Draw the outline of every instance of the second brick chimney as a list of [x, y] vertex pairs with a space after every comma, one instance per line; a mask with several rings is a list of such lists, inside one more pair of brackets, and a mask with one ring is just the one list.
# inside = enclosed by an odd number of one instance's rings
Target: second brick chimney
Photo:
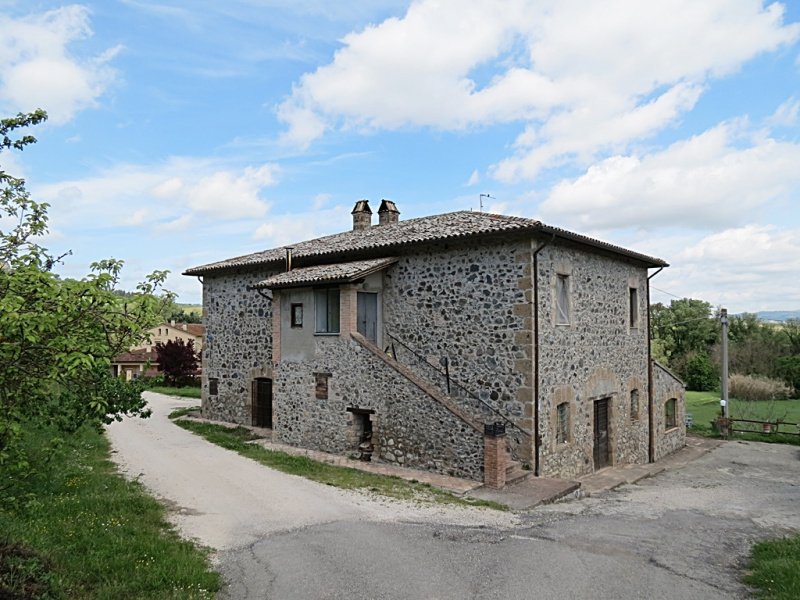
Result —
[[364, 199], [356, 202], [355, 206], [351, 214], [353, 215], [353, 230], [358, 231], [368, 229], [371, 225], [372, 212], [369, 206], [368, 200]]
[[383, 199], [378, 211], [379, 219], [379, 225], [384, 225], [398, 222], [400, 213], [393, 201]]

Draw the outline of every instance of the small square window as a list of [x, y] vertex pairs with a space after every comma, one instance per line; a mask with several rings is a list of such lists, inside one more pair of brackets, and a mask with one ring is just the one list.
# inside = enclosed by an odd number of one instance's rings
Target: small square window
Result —
[[291, 306], [291, 327], [303, 328], [303, 303], [292, 303]]
[[629, 288], [629, 320], [630, 328], [639, 328], [639, 312], [638, 289], [633, 287]]
[[570, 427], [569, 418], [569, 402], [562, 402], [557, 407], [557, 418], [556, 441], [558, 444], [567, 443], [569, 440], [569, 431]]
[[562, 325], [566, 325], [570, 324], [570, 306], [569, 283], [569, 275], [558, 274], [556, 278], [556, 324]]
[[639, 389], [633, 389], [630, 393], [630, 414], [631, 420], [638, 420], [639, 416]]
[[315, 373], [315, 399], [326, 400], [328, 399], [329, 383], [330, 373]]
[[676, 408], [677, 400], [673, 398], [668, 400], [665, 404], [665, 429], [669, 429], [677, 427], [676, 412]]
[[209, 395], [218, 395], [218, 378], [209, 378]]

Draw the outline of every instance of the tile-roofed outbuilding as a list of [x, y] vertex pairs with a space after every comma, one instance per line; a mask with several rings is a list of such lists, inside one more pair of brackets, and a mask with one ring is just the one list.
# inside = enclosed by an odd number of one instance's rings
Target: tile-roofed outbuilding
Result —
[[319, 265], [296, 269], [276, 275], [256, 284], [253, 288], [268, 288], [272, 289], [293, 287], [324, 283], [346, 283], [356, 281], [385, 268], [396, 262], [397, 258], [383, 258], [326, 265]]
[[539, 233], [564, 239], [627, 257], [652, 267], [668, 266], [665, 261], [566, 230], [546, 225], [537, 220], [520, 217], [469, 211], [459, 211], [369, 227], [365, 229], [340, 233], [220, 261], [187, 269], [184, 275], [200, 275], [253, 266], [281, 265], [285, 261], [287, 248], [292, 248], [293, 260], [313, 262], [315, 258], [322, 262], [338, 255], [345, 256], [373, 252], [385, 255], [407, 246], [431, 242], [509, 233]]

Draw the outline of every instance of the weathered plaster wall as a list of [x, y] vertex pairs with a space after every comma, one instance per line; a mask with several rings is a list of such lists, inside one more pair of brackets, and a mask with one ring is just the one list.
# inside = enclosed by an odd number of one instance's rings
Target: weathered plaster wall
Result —
[[[541, 467], [543, 476], [573, 477], [594, 471], [594, 400], [609, 397], [610, 464], [647, 463], [648, 443], [646, 403], [647, 391], [646, 270], [618, 259], [598, 255], [552, 242], [539, 253], [538, 270], [539, 300], [540, 403]], [[556, 324], [556, 280], [558, 274], [568, 276], [570, 294], [570, 324]], [[555, 436], [556, 406], [565, 400], [570, 405], [570, 436], [566, 443], [558, 443]], [[639, 326], [631, 329], [629, 321], [629, 287], [638, 287]], [[634, 388], [639, 392], [639, 415], [633, 420], [630, 409], [631, 392]]]
[[[274, 437], [281, 442], [340, 454], [355, 453], [356, 449], [352, 437], [353, 415], [346, 408], [372, 409], [373, 435], [376, 456], [389, 462], [477, 480], [482, 480], [483, 464], [483, 435], [458, 418], [404, 377], [345, 335], [316, 337], [316, 358], [302, 363], [279, 362], [275, 370]], [[329, 373], [328, 399], [317, 399], [315, 391], [315, 373]]]
[[[659, 364], [654, 362], [653, 367], [654, 395], [655, 452], [654, 460], [658, 460], [671, 453], [686, 446], [685, 410], [685, 387], [679, 379]], [[665, 428], [666, 417], [665, 412], [665, 403], [672, 398], [676, 399], [676, 427], [668, 429]]]
[[[201, 404], [204, 417], [238, 423], [251, 423], [251, 380], [256, 377], [271, 377], [272, 363], [271, 302], [247, 287], [272, 275], [273, 271], [260, 271], [244, 274], [206, 275], [203, 279], [203, 309], [205, 329]], [[209, 394], [209, 378], [218, 378], [218, 394], [214, 396]]]
[[[403, 256], [387, 273], [384, 282], [383, 304], [386, 344], [391, 343], [390, 333], [435, 365], [439, 365], [443, 356], [448, 358], [451, 377], [522, 428], [532, 432], [532, 308], [530, 292], [530, 247], [527, 241], [496, 240], [433, 245]], [[531, 439], [509, 426], [508, 440], [516, 456], [525, 462], [531, 462]], [[395, 344], [398, 357], [442, 388], [445, 381], [429, 368], [417, 363], [400, 344]], [[451, 391], [475, 417], [485, 422], [499, 420], [488, 410], [484, 410], [457, 387]]]

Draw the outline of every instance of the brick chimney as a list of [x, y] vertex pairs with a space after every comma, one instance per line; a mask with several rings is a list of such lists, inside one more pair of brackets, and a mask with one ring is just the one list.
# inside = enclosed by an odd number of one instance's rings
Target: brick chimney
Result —
[[353, 215], [353, 230], [356, 231], [364, 230], [368, 229], [371, 225], [372, 212], [369, 206], [369, 200], [363, 199], [356, 202], [355, 206], [351, 214]]
[[399, 218], [400, 212], [393, 201], [383, 199], [378, 211], [379, 219], [379, 225], [384, 225], [399, 222]]

